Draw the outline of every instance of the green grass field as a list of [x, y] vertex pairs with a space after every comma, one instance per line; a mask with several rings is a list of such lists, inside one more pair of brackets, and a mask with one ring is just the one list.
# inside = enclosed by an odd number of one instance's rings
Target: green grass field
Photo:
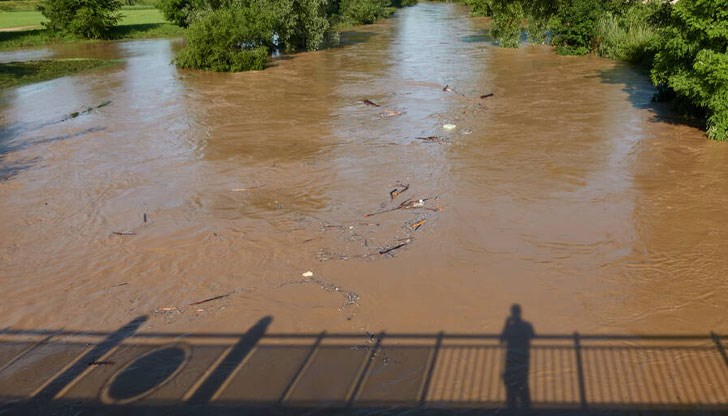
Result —
[[[0, 12], [0, 51], [4, 50], [39, 46], [56, 43], [65, 43], [86, 42], [89, 41], [68, 35], [51, 35], [39, 24], [43, 21], [43, 17], [38, 11], [25, 11]], [[121, 12], [124, 17], [120, 24], [113, 28], [110, 35], [110, 39], [142, 39], [182, 37], [185, 33], [185, 29], [165, 21], [161, 12], [149, 5], [139, 4], [134, 6], [122, 8]], [[23, 29], [6, 31], [1, 29], [19, 27]], [[11, 2], [0, 1], [0, 5]], [[31, 2], [13, 2], [18, 4]], [[21, 9], [20, 4], [14, 10]]]
[[35, 11], [40, 0], [2, 0], [0, 3], [0, 11]]
[[[0, 29], [32, 26], [41, 28], [41, 22], [45, 20], [41, 13], [37, 11], [14, 11], [8, 12], [4, 11], [0, 11]], [[121, 12], [124, 17], [119, 25], [131, 25], [146, 24], [165, 23], [163, 15], [159, 10], [152, 8], [141, 8], [133, 6], [129, 8], [123, 8]]]
[[38, 11], [16, 11], [10, 12], [0, 11], [0, 28], [6, 28], [22, 26], [39, 26], [41, 21], [45, 19], [43, 17]]

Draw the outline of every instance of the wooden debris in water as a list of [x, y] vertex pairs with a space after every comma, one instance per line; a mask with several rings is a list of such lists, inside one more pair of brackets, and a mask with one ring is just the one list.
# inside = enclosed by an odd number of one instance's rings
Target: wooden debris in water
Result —
[[487, 93], [489, 94], [481, 95], [480, 97], [481, 99], [488, 98], [494, 96], [494, 93]]
[[407, 245], [410, 242], [403, 242], [392, 246], [383, 248], [379, 250], [379, 254], [383, 254], [382, 255], [390, 253], [393, 251], [403, 247]]
[[321, 226], [324, 229], [338, 229], [343, 230], [346, 228], [344, 225], [326, 224], [325, 224]]
[[426, 143], [432, 143], [443, 144], [448, 143], [447, 139], [443, 138], [439, 136], [429, 136], [425, 137], [417, 137], [414, 139], [419, 140], [420, 140]]
[[406, 112], [404, 111], [389, 110], [385, 110], [384, 112], [377, 114], [382, 118], [386, 118], [397, 117], [406, 114]]
[[107, 106], [113, 102], [109, 100], [103, 102], [94, 108], [95, 107], [87, 107], [83, 110], [79, 111], [75, 111], [71, 113], [67, 116], [61, 119], [60, 122], [75, 118], [81, 115], [90, 113], [95, 109], [99, 109], [104, 107]]
[[217, 300], [225, 298], [231, 295], [233, 293], [231, 292], [226, 294], [216, 296], [199, 301], [188, 304], [187, 306], [194, 306], [198, 305]]
[[410, 186], [409, 184], [404, 185], [400, 184], [396, 187], [396, 188], [391, 191], [390, 192], [390, 199], [393, 200], [398, 196], [408, 190]]
[[208, 298], [181, 306], [163, 307], [156, 308], [153, 313], [172, 312], [184, 313], [186, 307], [199, 305], [202, 304], [218, 300], [228, 297], [237, 291], [233, 291], [228, 293]]
[[418, 221], [412, 224], [411, 223], [411, 228], [416, 231], [417, 230], [428, 221], [426, 219], [422, 219]]
[[451, 92], [454, 90], [448, 85], [447, 85], [441, 90], [444, 92]]
[[130, 231], [129, 232], [113, 231], [113, 234], [123, 236], [127, 236], [136, 235], [136, 232]]
[[377, 107], [381, 107], [380, 105], [368, 99], [366, 99], [362, 101], [362, 102], [367, 105]]
[[405, 209], [424, 208], [425, 202], [432, 198], [427, 198], [416, 200], [409, 198], [401, 203], [396, 207], [377, 212], [363, 215], [364, 217], [368, 217], [394, 211], [396, 210]]

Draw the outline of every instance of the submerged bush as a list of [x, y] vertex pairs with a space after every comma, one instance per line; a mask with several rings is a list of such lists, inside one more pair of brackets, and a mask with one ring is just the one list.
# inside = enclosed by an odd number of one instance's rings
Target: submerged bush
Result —
[[327, 38], [331, 25], [327, 12], [329, 4], [328, 0], [274, 0], [269, 7], [273, 10], [276, 22], [275, 31], [278, 37], [278, 46], [289, 52], [305, 49], [310, 51], [319, 49]]
[[595, 37], [596, 51], [599, 55], [618, 60], [635, 63], [649, 64], [654, 54], [654, 49], [658, 39], [657, 31], [650, 21], [652, 15], [656, 10], [657, 2], [638, 3], [629, 8], [621, 15], [609, 12], [600, 17], [597, 23]]
[[341, 0], [340, 5], [340, 12], [344, 19], [353, 24], [370, 24], [381, 18], [388, 16], [395, 11], [390, 6], [390, 0]]
[[556, 22], [553, 28], [554, 32], [554, 38], [553, 42], [559, 53], [571, 55], [581, 55], [591, 52], [593, 45], [593, 41], [596, 31], [597, 21], [602, 11], [603, 3], [599, 0], [570, 0], [557, 9]]
[[288, 52], [317, 49], [338, 44], [339, 38], [334, 25], [343, 19], [355, 23], [370, 23], [393, 12], [392, 4], [414, 4], [416, 0], [373, 0], [163, 0], [169, 7], [169, 13], [165, 12], [166, 17], [182, 25], [189, 24], [187, 46], [178, 56], [177, 63], [180, 67], [224, 71], [239, 71], [264, 68], [268, 55], [273, 50], [284, 50]]
[[190, 25], [187, 34], [187, 47], [181, 51], [176, 60], [177, 65], [183, 68], [202, 69], [216, 71], [236, 71], [259, 70], [264, 69], [268, 59], [269, 45], [273, 36], [273, 24], [268, 13], [252, 7], [218, 9], [206, 13]]
[[118, 0], [45, 0], [38, 5], [38, 9], [47, 20], [41, 24], [50, 32], [69, 34], [95, 39], [108, 37], [112, 28], [121, 20], [122, 15], [118, 12], [123, 4]]
[[668, 18], [660, 32], [660, 38], [651, 75], [653, 82], [661, 88], [673, 90], [677, 99], [688, 103], [707, 114], [708, 127], [707, 132], [709, 137], [719, 140], [728, 140], [728, 0], [681, 0], [669, 8]]
[[521, 31], [521, 23], [526, 16], [524, 10], [522, 2], [518, 1], [496, 1], [491, 4], [491, 8], [493, 20], [492, 27], [492, 33], [502, 47], [512, 48], [516, 48], [520, 45]]
[[493, 16], [492, 7], [493, 0], [462, 0], [458, 2], [462, 2], [470, 8], [470, 14], [473, 16]]

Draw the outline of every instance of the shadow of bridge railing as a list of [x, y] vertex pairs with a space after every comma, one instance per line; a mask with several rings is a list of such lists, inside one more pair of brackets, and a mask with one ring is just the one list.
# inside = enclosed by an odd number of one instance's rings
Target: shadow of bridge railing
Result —
[[[130, 414], [183, 413], [284, 413], [360, 413], [404, 411], [470, 413], [503, 411], [506, 392], [502, 378], [505, 352], [498, 334], [346, 334], [338, 333], [296, 334], [265, 333], [272, 318], [263, 318], [245, 334], [180, 334], [137, 332], [145, 320], [142, 316], [113, 333], [76, 331], [29, 330], [0, 330], [0, 413], [13, 414], [48, 413]], [[531, 408], [520, 413], [557, 414], [637, 413], [642, 414], [728, 414], [728, 344], [720, 335], [587, 335], [577, 333], [539, 335], [531, 342], [529, 380]]]

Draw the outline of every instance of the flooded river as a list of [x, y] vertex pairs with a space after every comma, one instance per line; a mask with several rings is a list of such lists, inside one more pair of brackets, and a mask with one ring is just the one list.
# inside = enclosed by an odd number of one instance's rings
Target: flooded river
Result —
[[[399, 11], [395, 18], [343, 34], [345, 47], [277, 59], [266, 71], [232, 74], [180, 71], [170, 64], [182, 42], [166, 40], [82, 44], [0, 55], [2, 61], [51, 57], [111, 57], [125, 60], [120, 66], [3, 91], [0, 96], [0, 231], [1, 327], [112, 330], [139, 315], [151, 315], [145, 329], [174, 332], [242, 331], [265, 315], [272, 315], [271, 331], [289, 331], [499, 332], [511, 304], [518, 302], [537, 332], [658, 334], [728, 332], [728, 145], [707, 140], [701, 129], [677, 122], [674, 114], [649, 102], [654, 91], [647, 78], [627, 66], [595, 57], [564, 57], [541, 45], [501, 50], [487, 36], [487, 21], [468, 17], [467, 10], [454, 4], [423, 4]], [[228, 296], [196, 305], [191, 304], [220, 295]]]

